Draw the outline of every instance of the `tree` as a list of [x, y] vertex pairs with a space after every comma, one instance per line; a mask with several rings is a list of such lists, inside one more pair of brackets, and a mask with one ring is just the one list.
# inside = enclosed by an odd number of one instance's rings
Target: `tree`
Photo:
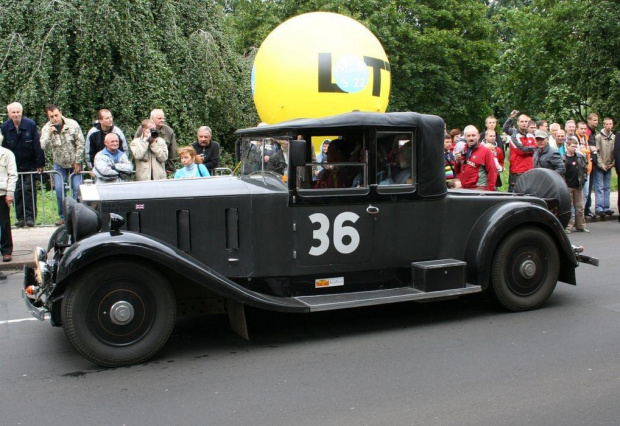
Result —
[[233, 37], [225, 25], [223, 11], [217, 4], [196, 0], [180, 2], [165, 0], [98, 0], [72, 0], [44, 2], [33, 0], [14, 1], [2, 0], [2, 8], [12, 12], [0, 14], [0, 99], [20, 101], [24, 105], [26, 114], [36, 118], [41, 125], [45, 120], [44, 104], [56, 103], [68, 117], [76, 118], [86, 132], [99, 108], [108, 108], [114, 113], [116, 122], [132, 135], [139, 123], [154, 108], [163, 108], [182, 144], [193, 142], [198, 126], [208, 124], [214, 129], [214, 135], [232, 152], [233, 130], [255, 122], [249, 86], [244, 83], [250, 67], [235, 51]]
[[584, 119], [590, 111], [603, 115], [618, 115], [620, 108], [615, 100], [620, 93], [620, 59], [615, 53], [620, 44], [620, 8], [616, 2], [603, 0], [586, 0], [578, 2], [559, 0], [533, 0], [530, 5], [518, 9], [510, 8], [499, 11], [514, 37], [502, 43], [503, 52], [499, 65], [495, 70], [494, 93], [500, 104], [525, 111], [535, 116], [562, 121], [572, 118]]
[[231, 0], [226, 2], [229, 22], [236, 29], [239, 52], [250, 52], [257, 49], [262, 41], [278, 24], [291, 17], [311, 11], [328, 11], [343, 14], [359, 21], [372, 31], [382, 44], [391, 64], [392, 86], [389, 110], [409, 110], [440, 115], [453, 126], [462, 126], [472, 123], [482, 123], [490, 111], [490, 71], [498, 56], [496, 40], [492, 22], [486, 18], [487, 6], [477, 0], [456, 1], [412, 0], [379, 3], [369, 0], [352, 0], [347, 2], [323, 0], [263, 0], [259, 1]]

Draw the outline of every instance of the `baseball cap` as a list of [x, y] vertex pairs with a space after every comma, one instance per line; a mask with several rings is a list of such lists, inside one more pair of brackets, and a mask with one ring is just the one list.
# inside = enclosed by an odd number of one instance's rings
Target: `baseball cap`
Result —
[[536, 130], [534, 134], [534, 137], [537, 138], [545, 139], [548, 138], [548, 134], [545, 132], [541, 130]]

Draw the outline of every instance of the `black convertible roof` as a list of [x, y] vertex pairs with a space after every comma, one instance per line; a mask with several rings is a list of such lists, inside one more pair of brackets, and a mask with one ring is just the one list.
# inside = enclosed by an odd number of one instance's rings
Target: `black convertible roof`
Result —
[[413, 112], [401, 112], [383, 113], [361, 112], [352, 112], [348, 113], [318, 118], [305, 118], [295, 119], [275, 124], [238, 130], [235, 134], [246, 135], [272, 133], [318, 128], [361, 127], [419, 127], [439, 120], [443, 124], [441, 118], [431, 115], [420, 114]]
[[369, 112], [352, 112], [343, 114], [317, 118], [296, 119], [275, 124], [238, 130], [236, 134], [240, 136], [252, 136], [256, 135], [273, 136], [289, 133], [293, 135], [301, 133], [305, 130], [320, 129], [323, 134], [330, 134], [324, 129], [337, 128], [358, 127], [362, 128], [369, 127], [385, 130], [392, 128], [401, 130], [412, 128], [416, 128], [416, 141], [418, 161], [418, 194], [423, 197], [435, 197], [443, 195], [447, 192], [444, 169], [443, 146], [443, 137], [445, 130], [445, 125], [441, 117], [411, 112], [375, 113]]

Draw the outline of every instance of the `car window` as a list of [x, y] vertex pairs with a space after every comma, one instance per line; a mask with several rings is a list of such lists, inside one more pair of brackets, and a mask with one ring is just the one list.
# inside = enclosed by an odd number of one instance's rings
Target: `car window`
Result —
[[260, 172], [271, 172], [283, 177], [288, 175], [288, 152], [290, 136], [275, 136], [277, 137], [257, 138], [243, 138], [241, 148], [241, 156], [242, 164], [241, 173], [245, 175]]
[[376, 159], [376, 182], [379, 186], [412, 185], [415, 183], [415, 175], [414, 146], [413, 133], [407, 132], [400, 133], [390, 132], [377, 132]]
[[339, 190], [355, 188], [368, 188], [368, 155], [366, 145], [361, 135], [354, 135], [348, 134], [325, 137], [321, 136], [313, 136], [309, 138], [312, 142], [312, 161], [300, 170], [298, 178], [298, 189], [333, 190]]

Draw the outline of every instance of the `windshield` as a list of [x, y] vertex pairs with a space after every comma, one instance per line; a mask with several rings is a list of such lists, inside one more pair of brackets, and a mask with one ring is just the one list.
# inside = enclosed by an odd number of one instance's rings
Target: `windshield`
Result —
[[241, 146], [242, 174], [246, 175], [254, 173], [268, 171], [283, 176], [288, 176], [288, 161], [289, 136], [276, 136], [274, 137], [243, 137]]

